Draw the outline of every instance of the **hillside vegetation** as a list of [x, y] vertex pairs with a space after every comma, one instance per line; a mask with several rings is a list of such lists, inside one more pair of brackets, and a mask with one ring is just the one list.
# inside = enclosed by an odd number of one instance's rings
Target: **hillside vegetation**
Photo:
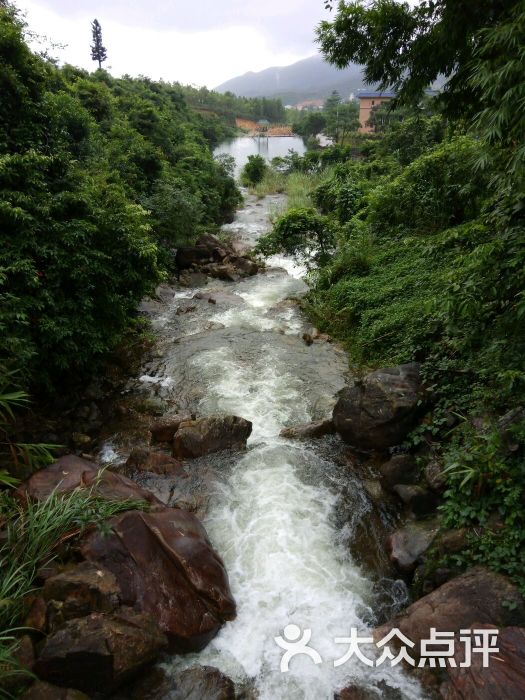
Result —
[[[523, 404], [525, 384], [525, 106], [524, 59], [525, 13], [520, 3], [502, 3], [487, 27], [487, 14], [474, 14], [455, 45], [447, 46], [448, 54], [426, 58], [423, 39], [429, 44], [451, 23], [456, 25], [464, 8], [445, 2], [412, 9], [392, 3], [376, 3], [368, 10], [359, 3], [341, 4], [334, 22], [320, 27], [322, 49], [339, 65], [359, 58], [367, 67], [367, 77], [397, 86], [401, 97], [383, 126], [384, 131], [363, 147], [363, 159], [353, 160], [342, 146], [284, 159], [289, 172], [300, 172], [312, 182], [302, 188], [308, 198], [279, 217], [272, 232], [260, 243], [262, 253], [285, 252], [299, 256], [310, 268], [310, 289], [305, 303], [316, 325], [343, 341], [357, 370], [420, 361], [425, 379], [433, 394], [433, 408], [406, 446], [418, 452], [423, 464], [436, 459], [449, 478], [442, 509], [445, 526], [470, 529], [468, 548], [452, 562], [455, 567], [479, 562], [510, 574], [525, 589], [525, 512], [525, 414]], [[433, 113], [421, 108], [418, 90], [434, 79], [457, 49], [454, 77], [461, 72], [465, 82], [451, 80], [441, 98], [433, 103]], [[399, 49], [394, 29], [373, 46], [367, 39], [384, 26], [404, 24], [414, 29], [414, 43], [408, 41], [403, 65], [388, 57]], [[478, 47], [469, 56], [464, 46]]]
[[0, 332], [0, 365], [10, 372], [16, 371], [23, 386], [54, 391], [86, 372], [93, 372], [98, 361], [111, 349], [134, 320], [139, 301], [154, 289], [172, 265], [172, 250], [229, 219], [241, 198], [232, 177], [232, 163], [212, 159], [211, 146], [236, 131], [217, 116], [197, 113], [189, 106], [184, 92], [179, 86], [133, 78], [116, 79], [101, 69], [92, 74], [69, 66], [59, 69], [52, 62], [32, 53], [24, 38], [25, 28], [14, 9], [0, 6]]

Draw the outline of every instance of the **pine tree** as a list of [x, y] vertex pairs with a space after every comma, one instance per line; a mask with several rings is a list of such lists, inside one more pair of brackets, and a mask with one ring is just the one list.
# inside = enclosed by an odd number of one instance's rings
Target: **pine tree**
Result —
[[101, 25], [96, 18], [92, 23], [92, 28], [93, 44], [91, 47], [91, 56], [94, 61], [98, 61], [99, 69], [102, 67], [102, 63], [107, 59], [107, 52], [105, 48], [102, 43], [102, 32]]

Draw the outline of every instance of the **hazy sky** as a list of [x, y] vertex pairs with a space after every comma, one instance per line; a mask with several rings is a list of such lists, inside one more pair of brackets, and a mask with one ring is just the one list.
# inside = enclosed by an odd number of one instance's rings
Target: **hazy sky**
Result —
[[90, 0], [18, 0], [17, 5], [27, 12], [27, 20], [32, 30], [54, 41], [68, 45], [65, 49], [52, 52], [62, 62], [68, 62], [91, 70], [95, 66], [90, 56], [91, 31], [90, 22], [96, 17], [102, 25], [104, 44], [109, 52], [106, 66], [115, 75], [126, 73], [213, 87], [230, 78], [251, 70], [255, 71], [277, 65], [286, 65], [315, 53], [314, 28], [321, 19], [329, 16], [321, 0]]

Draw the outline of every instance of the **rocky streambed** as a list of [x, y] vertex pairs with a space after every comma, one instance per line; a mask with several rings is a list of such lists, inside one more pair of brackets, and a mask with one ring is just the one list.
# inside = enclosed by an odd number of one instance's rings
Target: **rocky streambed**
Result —
[[[452, 571], [425, 572], [423, 561], [430, 547], [439, 546], [450, 552], [461, 546], [462, 533], [440, 533], [434, 510], [444, 485], [438, 465], [421, 467], [412, 456], [395, 449], [420, 417], [428, 399], [415, 364], [379, 371], [357, 381], [348, 374], [347, 358], [338, 346], [312, 329], [295, 301], [305, 292], [304, 272], [287, 259], [273, 257], [262, 270], [246, 253], [269, 226], [269, 213], [283, 202], [279, 196], [257, 200], [249, 195], [233, 223], [223, 228], [229, 242], [206, 236], [193, 247], [179, 251], [180, 281], [159, 288], [157, 298], [142, 305], [155, 331], [154, 351], [107, 416], [95, 462], [68, 455], [21, 486], [23, 498], [44, 498], [51, 490], [90, 485], [107, 498], [133, 498], [148, 504], [148, 512], [126, 512], [106, 527], [85, 536], [76, 552], [77, 563], [42, 573], [43, 593], [35, 598], [28, 623], [40, 630], [35, 671], [44, 682], [29, 688], [27, 698], [59, 697], [45, 682], [79, 689], [91, 697], [294, 700], [378, 698], [466, 697], [477, 673], [442, 671], [440, 677], [386, 663], [373, 668], [355, 656], [337, 665], [346, 650], [336, 641], [357, 628], [360, 636], [385, 637], [395, 626], [414, 641], [416, 660], [431, 626], [454, 633], [468, 626], [510, 624], [521, 620], [524, 602], [505, 578], [480, 569], [455, 577]], [[319, 654], [320, 663], [305, 655], [294, 657], [287, 672], [279, 667], [284, 650], [274, 641], [292, 625], [311, 632], [310, 646]], [[403, 610], [409, 601], [407, 585], [415, 571], [427, 595]], [[371, 658], [378, 654], [371, 644], [366, 647]], [[97, 461], [108, 468], [101, 477]]]

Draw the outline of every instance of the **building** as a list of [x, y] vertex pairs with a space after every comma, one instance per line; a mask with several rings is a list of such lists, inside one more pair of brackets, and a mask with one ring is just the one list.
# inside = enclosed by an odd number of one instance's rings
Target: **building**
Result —
[[357, 97], [359, 100], [359, 123], [360, 121], [359, 133], [373, 133], [374, 128], [368, 125], [368, 123], [373, 108], [385, 102], [388, 102], [397, 95], [393, 92], [361, 91], [357, 93]]

